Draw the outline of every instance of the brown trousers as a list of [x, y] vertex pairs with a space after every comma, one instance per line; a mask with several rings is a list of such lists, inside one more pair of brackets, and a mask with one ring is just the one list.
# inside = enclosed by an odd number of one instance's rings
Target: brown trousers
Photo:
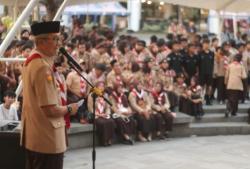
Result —
[[227, 99], [228, 97], [227, 110], [232, 114], [236, 114], [238, 110], [238, 104], [241, 92], [240, 90], [227, 90]]
[[106, 146], [104, 145], [108, 145], [107, 144], [110, 139], [111, 141], [114, 135], [115, 131], [115, 129], [116, 125], [114, 120], [112, 118], [108, 119], [107, 119], [100, 117], [96, 119], [96, 126], [98, 135], [101, 145]]
[[63, 163], [64, 153], [54, 154], [49, 154], [34, 152], [26, 149], [26, 169], [63, 169]]

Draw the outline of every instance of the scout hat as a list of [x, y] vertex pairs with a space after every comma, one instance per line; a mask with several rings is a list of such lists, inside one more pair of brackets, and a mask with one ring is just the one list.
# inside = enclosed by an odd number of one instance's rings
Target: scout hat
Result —
[[31, 25], [31, 31], [34, 36], [36, 36], [44, 34], [55, 33], [59, 33], [60, 27], [60, 22], [58, 21], [51, 21], [47, 22], [42, 22], [38, 23], [38, 22]]

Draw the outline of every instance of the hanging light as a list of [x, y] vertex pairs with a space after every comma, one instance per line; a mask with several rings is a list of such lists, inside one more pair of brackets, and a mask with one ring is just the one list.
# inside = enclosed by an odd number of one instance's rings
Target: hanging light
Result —
[[152, 4], [152, 1], [148, 0], [150, 1], [147, 1], [147, 4], [150, 5]]
[[164, 2], [162, 1], [161, 0], [160, 5], [164, 5]]
[[147, 1], [145, 0], [141, 0], [141, 3], [145, 3]]

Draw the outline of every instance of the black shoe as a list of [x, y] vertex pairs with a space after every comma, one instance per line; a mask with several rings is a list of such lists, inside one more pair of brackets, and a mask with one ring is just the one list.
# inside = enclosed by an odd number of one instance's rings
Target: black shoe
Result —
[[157, 139], [161, 140], [165, 140], [166, 138], [163, 134], [159, 134], [161, 135], [157, 136]]
[[164, 134], [165, 139], [168, 138], [169, 138], [169, 134], [170, 133], [166, 132]]
[[211, 98], [207, 95], [205, 95], [205, 96], [206, 105], [212, 105], [211, 100]]
[[129, 139], [128, 140], [124, 140], [122, 143], [126, 145], [133, 145], [133, 141]]
[[212, 102], [209, 98], [208, 100], [208, 104], [206, 105], [212, 105]]
[[130, 145], [133, 145], [134, 144], [134, 140], [130, 138], [128, 141]]
[[237, 116], [237, 113], [233, 113], [230, 115], [234, 116]]
[[209, 102], [208, 95], [205, 95], [205, 99], [206, 105], [209, 105]]
[[225, 116], [227, 119], [229, 117], [229, 113], [230, 112], [226, 111]]

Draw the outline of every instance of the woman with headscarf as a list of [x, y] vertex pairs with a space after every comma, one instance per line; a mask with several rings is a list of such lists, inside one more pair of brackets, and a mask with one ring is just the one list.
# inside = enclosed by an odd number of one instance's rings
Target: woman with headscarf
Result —
[[135, 126], [136, 124], [132, 114], [134, 114], [129, 104], [128, 99], [124, 91], [123, 85], [119, 83], [116, 83], [113, 88], [110, 95], [110, 98], [112, 105], [111, 109], [113, 114], [112, 115], [115, 121], [117, 126], [118, 132], [122, 137], [123, 141], [124, 144], [128, 144], [132, 145], [134, 142], [132, 136], [135, 132]]
[[[95, 115], [97, 131], [100, 141], [101, 145], [106, 146], [108, 146], [112, 144], [112, 139], [114, 135], [115, 129], [115, 123], [113, 119], [111, 118], [110, 114], [110, 110], [109, 106], [105, 101], [103, 97], [97, 97], [96, 99], [95, 106], [96, 110], [95, 111]], [[88, 97], [88, 108], [89, 112], [93, 113], [93, 94], [90, 94]], [[101, 90], [104, 90], [105, 82], [98, 82], [96, 86], [98, 88]]]
[[133, 88], [131, 88], [131, 92], [129, 93], [129, 97], [128, 97], [131, 107], [135, 113], [135, 117], [137, 121], [138, 136], [139, 140], [143, 142], [152, 140], [153, 125], [153, 121], [151, 105], [148, 94], [147, 93], [143, 88], [142, 83], [139, 81], [135, 80], [133, 83]]

